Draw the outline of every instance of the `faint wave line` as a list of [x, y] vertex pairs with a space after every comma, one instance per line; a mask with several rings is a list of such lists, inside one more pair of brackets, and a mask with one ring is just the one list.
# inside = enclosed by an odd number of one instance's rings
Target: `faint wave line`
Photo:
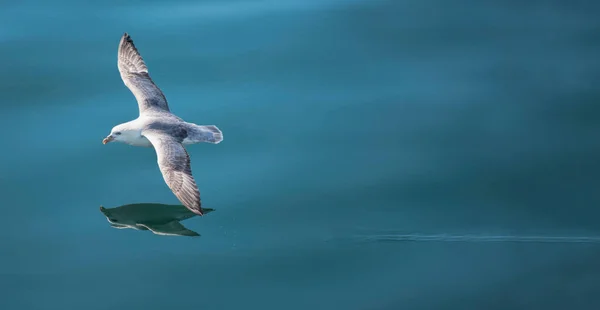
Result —
[[486, 235], [464, 234], [459, 235], [447, 234], [381, 234], [377, 235], [357, 236], [357, 240], [367, 242], [493, 242], [536, 243], [600, 243], [600, 236], [543, 236], [495, 235]]

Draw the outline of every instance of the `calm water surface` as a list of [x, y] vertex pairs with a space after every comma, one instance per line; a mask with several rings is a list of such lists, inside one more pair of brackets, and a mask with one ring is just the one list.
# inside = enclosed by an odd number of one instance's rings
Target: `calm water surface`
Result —
[[[218, 1], [31, 1], [0, 3], [0, 131], [2, 135], [0, 158], [0, 249], [0, 309], [443, 309], [600, 309], [600, 244], [591, 242], [445, 242], [403, 241], [393, 236], [415, 233], [424, 234], [539, 236], [600, 236], [598, 179], [600, 174], [600, 6], [588, 0], [566, 5], [561, 1], [274, 0]], [[120, 78], [116, 66], [117, 44], [123, 32], [130, 33], [148, 64], [152, 77], [165, 93], [174, 112], [192, 123], [217, 125], [224, 131], [224, 143], [189, 146], [193, 169], [205, 206], [216, 211], [180, 222], [201, 237], [173, 237], [111, 226], [100, 209], [140, 203], [179, 204], [160, 176], [153, 149], [100, 143], [114, 125], [138, 117], [135, 100]]]

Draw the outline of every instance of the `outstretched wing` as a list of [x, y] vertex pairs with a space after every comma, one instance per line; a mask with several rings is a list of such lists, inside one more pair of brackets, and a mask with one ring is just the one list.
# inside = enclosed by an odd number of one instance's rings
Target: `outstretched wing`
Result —
[[161, 172], [166, 183], [183, 205], [193, 212], [199, 215], [204, 215], [201, 206], [200, 194], [195, 181], [192, 175], [189, 156], [183, 145], [172, 136], [156, 131], [149, 130], [141, 133], [152, 143], [156, 151], [158, 164]]
[[128, 87], [135, 97], [138, 103], [139, 109], [139, 113], [141, 114], [148, 110], [155, 109], [166, 111], [170, 111], [165, 96], [152, 80], [149, 75], [147, 66], [138, 51], [129, 35], [126, 32], [121, 39], [118, 50], [118, 68], [124, 84]]

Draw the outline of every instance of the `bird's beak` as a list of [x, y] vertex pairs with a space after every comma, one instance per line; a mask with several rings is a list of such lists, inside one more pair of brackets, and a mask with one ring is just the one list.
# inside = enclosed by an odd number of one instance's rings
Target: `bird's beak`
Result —
[[106, 144], [114, 140], [114, 137], [111, 135], [108, 136], [104, 139], [103, 139], [102, 143], [105, 144]]

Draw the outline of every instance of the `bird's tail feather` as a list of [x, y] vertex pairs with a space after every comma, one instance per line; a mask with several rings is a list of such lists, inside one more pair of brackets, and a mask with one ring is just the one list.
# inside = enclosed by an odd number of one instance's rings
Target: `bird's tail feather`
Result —
[[213, 125], [202, 125], [204, 126], [199, 126], [204, 133], [206, 138], [206, 142], [217, 144], [221, 142], [223, 139], [223, 135], [219, 128]]

